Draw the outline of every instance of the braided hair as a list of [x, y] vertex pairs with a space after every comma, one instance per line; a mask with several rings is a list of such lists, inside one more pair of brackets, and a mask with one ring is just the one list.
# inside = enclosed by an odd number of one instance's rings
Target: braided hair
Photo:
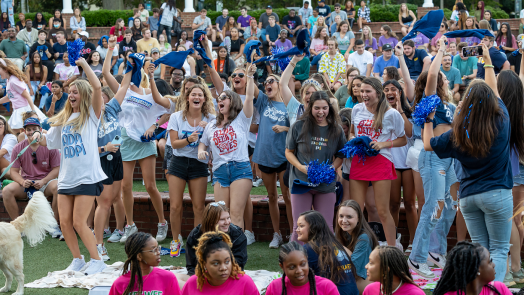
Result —
[[[476, 279], [481, 262], [484, 257], [484, 247], [477, 243], [473, 243], [465, 241], [461, 241], [450, 251], [447, 258], [447, 262], [443, 270], [442, 275], [433, 292], [434, 295], [441, 295], [451, 291], [455, 291], [459, 294], [466, 294], [467, 285], [471, 282]], [[486, 287], [496, 294], [501, 295], [501, 294], [492, 284], [488, 284], [483, 287]]]
[[380, 246], [376, 248], [378, 252], [380, 260], [380, 283], [382, 290], [382, 294], [387, 295], [392, 295], [394, 290], [393, 285], [393, 279], [395, 276], [400, 278], [402, 283], [408, 283], [417, 286], [414, 282], [410, 273], [406, 258], [403, 252], [397, 248], [393, 246]]
[[[283, 269], [283, 264], [285, 260], [290, 253], [294, 251], [298, 251], [303, 253], [307, 259], [307, 253], [303, 246], [296, 242], [297, 241], [293, 241], [288, 243], [281, 246], [279, 254], [279, 263]], [[317, 295], [317, 291], [314, 271], [309, 267], [308, 278], [310, 286], [310, 295]], [[285, 283], [286, 274], [283, 270], [282, 281], [282, 291], [281, 295], [287, 295], [287, 291]]]
[[143, 283], [143, 278], [142, 271], [140, 266], [140, 262], [137, 257], [139, 253], [141, 253], [146, 245], [147, 241], [153, 237], [149, 233], [138, 232], [129, 236], [125, 244], [125, 251], [127, 255], [127, 259], [124, 264], [123, 271], [123, 275], [130, 271], [130, 280], [128, 285], [122, 295], [130, 295], [137, 284], [138, 291], [137, 295], [142, 293]]
[[244, 274], [240, 266], [236, 262], [231, 250], [232, 244], [231, 238], [225, 233], [221, 231], [216, 231], [212, 232], [205, 232], [199, 239], [198, 246], [195, 247], [197, 259], [197, 264], [195, 272], [197, 278], [197, 287], [201, 292], [206, 279], [209, 281], [211, 277], [204, 269], [207, 257], [212, 253], [216, 251], [225, 249], [229, 252], [232, 268], [230, 278], [239, 279], [239, 274]]

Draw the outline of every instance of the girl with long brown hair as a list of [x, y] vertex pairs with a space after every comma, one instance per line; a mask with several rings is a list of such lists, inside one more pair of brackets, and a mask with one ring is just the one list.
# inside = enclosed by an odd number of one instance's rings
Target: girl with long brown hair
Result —
[[25, 70], [25, 74], [29, 81], [29, 84], [27, 84], [29, 88], [32, 101], [34, 102], [36, 94], [40, 89], [41, 87], [45, 85], [47, 79], [48, 71], [47, 66], [43, 65], [41, 56], [39, 52], [35, 51], [30, 57], [31, 63], [26, 66]]
[[112, 27], [111, 27], [109, 35], [112, 37], [114, 36], [117, 37], [117, 42], [119, 42], [123, 41], [124, 37], [124, 33], [126, 30], [125, 23], [123, 19], [119, 18], [120, 19], [117, 19], [114, 26]]
[[325, 54], [328, 50], [328, 41], [329, 37], [327, 28], [323, 27], [318, 30], [317, 31], [315, 35], [311, 42], [310, 50], [311, 60], [311, 65], [317, 65], [321, 58], [323, 54]]

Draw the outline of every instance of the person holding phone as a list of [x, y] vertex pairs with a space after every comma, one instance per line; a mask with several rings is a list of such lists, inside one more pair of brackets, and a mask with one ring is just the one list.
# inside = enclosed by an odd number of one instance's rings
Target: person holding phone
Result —
[[[510, 64], [505, 53], [502, 52], [496, 47], [493, 46], [495, 37], [486, 36], [482, 39], [481, 43], [486, 45], [489, 51], [489, 55], [495, 70], [495, 74], [498, 75], [500, 71], [505, 70], [510, 70]], [[485, 77], [484, 61], [483, 57], [479, 57], [477, 65], [477, 78], [484, 79]]]

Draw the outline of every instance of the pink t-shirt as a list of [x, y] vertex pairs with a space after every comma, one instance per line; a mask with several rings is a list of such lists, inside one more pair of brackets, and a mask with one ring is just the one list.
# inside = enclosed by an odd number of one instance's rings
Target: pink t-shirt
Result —
[[[431, 39], [431, 45], [436, 47], [438, 42], [438, 41], [443, 34], [440, 32], [438, 32], [436, 36]], [[449, 43], [454, 42], [456, 43], [456, 38], [448, 38], [448, 46], [447, 46], [449, 49]]]
[[[403, 283], [401, 287], [393, 294], [398, 295], [425, 295], [424, 291], [417, 286], [407, 283]], [[363, 295], [381, 295], [382, 293], [380, 290], [380, 282], [375, 282], [365, 287], [367, 288], [364, 289]]]
[[[512, 294], [508, 288], [501, 282], [491, 282], [490, 284], [494, 285], [497, 290], [499, 291], [501, 295], [510, 295]], [[479, 294], [480, 295], [493, 295], [496, 293], [487, 287], [485, 286], [484, 286]], [[457, 292], [455, 291], [452, 291], [445, 293], [445, 295], [457, 295]]]
[[[34, 180], [40, 180], [46, 177], [53, 168], [60, 166], [60, 151], [56, 149], [49, 150], [47, 147], [38, 145], [36, 152], [36, 157], [37, 163], [33, 165], [33, 159], [31, 147], [18, 159], [14, 162], [12, 168], [22, 168], [21, 176], [25, 179]], [[14, 147], [11, 156], [11, 161], [15, 160], [19, 152], [28, 145], [28, 140], [23, 140]]]
[[[322, 277], [315, 276], [315, 280], [317, 292], [318, 295], [338, 295], [339, 292], [335, 284], [331, 281]], [[303, 286], [297, 287], [293, 286], [290, 282], [288, 277], [285, 278], [287, 294], [290, 295], [301, 295], [310, 293], [310, 286], [309, 282]], [[267, 288], [266, 295], [282, 295], [282, 278], [277, 279], [273, 280]]]
[[247, 275], [239, 275], [239, 279], [237, 280], [230, 277], [226, 282], [219, 286], [212, 286], [206, 281], [203, 286], [201, 292], [197, 286], [197, 276], [193, 274], [188, 280], [184, 286], [182, 290], [182, 295], [191, 295], [195, 294], [202, 295], [228, 295], [232, 294], [237, 295], [258, 295], [260, 294], [256, 286], [251, 278]]
[[11, 75], [8, 80], [6, 84], [6, 89], [8, 98], [12, 103], [14, 109], [18, 109], [26, 106], [29, 104], [26, 98], [22, 96], [23, 91], [25, 90], [29, 91], [27, 84], [14, 75]]
[[[501, 38], [497, 40], [497, 45], [500, 46], [504, 46], [506, 47], [508, 43], [507, 38], [506, 36], [501, 36]], [[512, 44], [513, 48], [517, 48], [517, 42], [515, 37], [512, 33], [511, 38], [512, 36]]]
[[65, 64], [64, 63], [60, 63], [55, 66], [54, 73], [60, 74], [59, 75], [59, 80], [60, 80], [64, 81], [73, 76], [79, 76], [80, 74], [78, 67], [70, 65], [71, 66], [65, 66]]
[[326, 45], [324, 45], [324, 40], [320, 39], [312, 39], [310, 47], [312, 48], [318, 53], [323, 50], [327, 50], [328, 48], [328, 46]]
[[[143, 277], [143, 294], [148, 294], [177, 295], [181, 294], [180, 288], [176, 276], [172, 272], [158, 268], [154, 268], [152, 272], [148, 275]], [[130, 279], [130, 274], [129, 272], [116, 279], [112, 286], [110, 290], [109, 295], [119, 295], [123, 294], [129, 283]], [[138, 292], [137, 287], [131, 291]]]

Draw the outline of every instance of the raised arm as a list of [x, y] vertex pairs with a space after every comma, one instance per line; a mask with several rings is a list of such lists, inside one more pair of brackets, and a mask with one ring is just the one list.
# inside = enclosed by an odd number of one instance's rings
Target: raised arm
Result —
[[[209, 71], [211, 80], [218, 94], [222, 93], [224, 86], [220, 77], [218, 73], [214, 67], [214, 63], [212, 61], [211, 66], [208, 66]], [[209, 49], [209, 44], [207, 36], [205, 36], [203, 42], [203, 46], [205, 49], [206, 55], [211, 58], [212, 56], [212, 52], [210, 47]]]
[[[489, 52], [488, 48], [487, 47], [484, 43], [480, 43], [482, 44], [483, 54], [484, 63], [485, 75], [485, 81], [492, 90], [493, 90], [496, 97], [499, 97], [499, 95], [497, 87], [497, 80], [495, 74], [494, 69]], [[522, 68], [521, 71], [522, 73]]]
[[425, 94], [428, 96], [436, 94], [438, 79], [438, 75], [440, 75], [440, 69], [443, 56], [446, 47], [445, 43], [448, 39], [443, 35], [439, 40], [440, 44], [440, 48], [429, 68], [427, 81], [425, 89]]
[[156, 86], [156, 84], [154, 78], [155, 65], [151, 62], [148, 67], [148, 71], [150, 82], [150, 87], [153, 99], [155, 102], [165, 108], [170, 108], [171, 104], [169, 98], [165, 97], [162, 96], [159, 92]]
[[302, 55], [298, 55], [294, 56], [290, 62], [288, 67], [286, 67], [286, 68], [282, 74], [280, 82], [280, 90], [283, 101], [285, 103], [286, 107], [290, 100], [293, 95], [293, 91], [289, 88], [289, 81], [292, 75], [297, 63], [301, 61], [304, 57], [305, 56], [303, 53]]
[[132, 75], [132, 71], [129, 71], [129, 72], [125, 74], [120, 88], [116, 94], [115, 93], [115, 98], [121, 106], [125, 97], [125, 95], [129, 87]]
[[[118, 90], [120, 85], [111, 73], [111, 58], [106, 58], [104, 61], [103, 65], [102, 72], [107, 83], [107, 84], [113, 92], [115, 94]], [[117, 38], [114, 36], [109, 38], [108, 43], [108, 50], [106, 56], [112, 56], [114, 50], [117, 43]], [[124, 68], [127, 61], [124, 57], [124, 62], [123, 60]]]
[[247, 71], [247, 79], [246, 94], [246, 98], [244, 102], [243, 109], [244, 114], [249, 118], [253, 116], [253, 102], [255, 89], [254, 72], [255, 74], [257, 68], [255, 64], [251, 63], [252, 64], [248, 64]]
[[414, 98], [414, 86], [413, 82], [410, 77], [409, 70], [405, 61], [404, 55], [403, 52], [403, 46], [402, 42], [398, 42], [398, 43], [395, 47], [395, 54], [398, 58], [399, 60], [399, 64], [402, 76], [404, 81], [406, 98], [407, 98], [409, 102], [413, 102]]
[[81, 66], [93, 90], [92, 95], [92, 106], [97, 118], [100, 118], [103, 103], [103, 99], [101, 93], [101, 85], [100, 81], [96, 75], [91, 68], [83, 58], [79, 58], [76, 62], [77, 65]]

